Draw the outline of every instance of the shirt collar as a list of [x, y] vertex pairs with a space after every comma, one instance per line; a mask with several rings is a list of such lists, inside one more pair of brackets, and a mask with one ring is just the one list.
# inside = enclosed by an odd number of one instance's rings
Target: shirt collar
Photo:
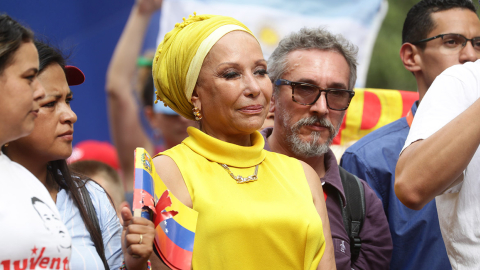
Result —
[[332, 150], [330, 148], [327, 153], [324, 155], [325, 173], [324, 177], [321, 178], [322, 185], [328, 185], [336, 189], [340, 194], [343, 201], [343, 205], [346, 205], [346, 198], [344, 192], [343, 185], [340, 177], [339, 168], [336, 158]]
[[411, 108], [411, 109], [413, 116], [415, 116], [417, 108], [418, 108], [418, 103], [419, 101], [418, 100], [414, 102]]
[[195, 152], [201, 155], [207, 159], [214, 162], [228, 164], [226, 165], [240, 168], [251, 167], [260, 163], [265, 159], [266, 155], [264, 148], [264, 142], [263, 138], [257, 130], [251, 136], [252, 146], [246, 147], [233, 144], [216, 139], [193, 127], [188, 127], [187, 131], [189, 135], [182, 143], [187, 146]]

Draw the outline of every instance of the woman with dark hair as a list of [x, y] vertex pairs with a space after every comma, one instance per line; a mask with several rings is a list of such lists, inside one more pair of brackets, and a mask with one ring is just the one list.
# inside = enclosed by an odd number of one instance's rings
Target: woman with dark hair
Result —
[[117, 269], [121, 267], [124, 259], [123, 267], [130, 269], [147, 269], [147, 261], [151, 254], [154, 235], [153, 223], [143, 218], [133, 218], [128, 208], [122, 209], [123, 231], [117, 217], [116, 212], [104, 189], [90, 179], [70, 172], [65, 159], [72, 154], [73, 126], [77, 119], [77, 115], [69, 108], [73, 94], [69, 86], [77, 85], [83, 83], [85, 78], [82, 72], [76, 67], [65, 65], [65, 59], [59, 51], [41, 42], [35, 42], [40, 60], [39, 73], [38, 78], [45, 89], [45, 97], [40, 100], [40, 108], [35, 128], [31, 135], [10, 143], [5, 152], [13, 160], [23, 165], [34, 174], [47, 189], [55, 202], [66, 227], [72, 238], [72, 250], [71, 269]]
[[33, 33], [12, 19], [7, 15], [0, 15], [0, 89], [2, 98], [0, 100], [0, 113], [1, 117], [0, 126], [0, 142], [2, 146], [9, 141], [28, 135], [33, 130], [34, 124], [38, 109], [38, 101], [45, 92], [37, 79], [38, 65], [38, 53], [32, 41], [33, 37]]
[[[43, 262], [42, 266], [61, 268], [68, 267], [71, 253], [71, 239], [47, 190], [28, 170], [17, 163], [12, 161], [2, 152], [0, 157], [0, 265], [5, 269], [28, 269], [35, 269], [39, 262]], [[34, 128], [34, 121], [39, 112], [39, 100], [44, 97], [45, 91], [37, 79], [39, 65], [38, 54], [33, 42], [33, 33], [6, 15], [0, 15], [0, 145], [7, 146], [8, 142], [30, 134]]]

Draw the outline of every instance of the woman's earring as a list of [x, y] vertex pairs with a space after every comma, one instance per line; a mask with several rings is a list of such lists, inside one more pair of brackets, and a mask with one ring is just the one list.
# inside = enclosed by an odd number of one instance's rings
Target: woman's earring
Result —
[[193, 111], [193, 115], [195, 116], [195, 120], [198, 121], [202, 119], [202, 116], [200, 112], [199, 108], [195, 107], [191, 110]]
[[5, 146], [3, 147], [8, 147], [10, 145], [7, 143], [3, 145]]

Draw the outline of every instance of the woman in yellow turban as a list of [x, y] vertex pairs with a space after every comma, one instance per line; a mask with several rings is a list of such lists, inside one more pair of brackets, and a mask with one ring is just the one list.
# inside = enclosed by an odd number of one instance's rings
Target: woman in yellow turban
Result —
[[153, 73], [158, 98], [182, 116], [200, 121], [200, 129], [188, 128], [189, 137], [179, 145], [159, 154], [154, 160], [158, 174], [173, 194], [185, 204], [199, 212], [192, 261], [192, 269], [335, 269], [332, 241], [321, 183], [315, 171], [305, 163], [289, 157], [264, 150], [264, 139], [257, 130], [261, 127], [267, 114], [272, 93], [272, 84], [267, 75], [267, 67], [259, 44], [249, 29], [238, 21], [230, 17], [210, 15], [194, 15], [178, 25], [166, 35], [154, 56]]

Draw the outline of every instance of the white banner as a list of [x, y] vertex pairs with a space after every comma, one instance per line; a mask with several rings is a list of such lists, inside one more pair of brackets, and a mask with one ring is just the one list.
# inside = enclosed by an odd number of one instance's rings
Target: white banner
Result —
[[303, 27], [324, 27], [334, 34], [340, 33], [351, 42], [359, 47], [357, 77], [356, 87], [365, 87], [366, 80], [371, 54], [375, 40], [388, 8], [387, 0], [344, 0], [340, 1], [324, 0], [301, 0], [297, 1], [287, 0], [267, 0], [263, 1], [253, 0], [164, 0], [160, 22], [160, 31], [157, 44], [162, 40], [165, 34], [174, 28], [175, 23], [182, 22], [183, 17], [187, 18], [195, 12], [199, 14], [215, 14], [229, 16], [240, 21], [250, 28], [260, 42], [266, 59], [270, 56], [280, 40], [286, 35]]

